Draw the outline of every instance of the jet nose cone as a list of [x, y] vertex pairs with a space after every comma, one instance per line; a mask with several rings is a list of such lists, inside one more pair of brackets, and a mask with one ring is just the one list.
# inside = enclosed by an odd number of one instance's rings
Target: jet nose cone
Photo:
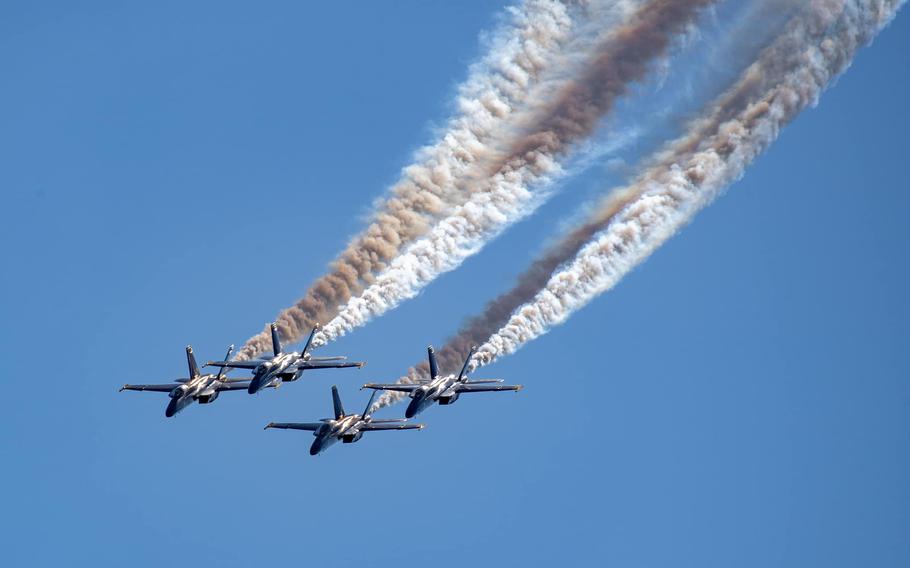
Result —
[[260, 386], [260, 381], [257, 377], [256, 379], [252, 380], [249, 385], [248, 388], [248, 393], [250, 394], [254, 394], [259, 390]]
[[405, 411], [405, 418], [409, 419], [412, 418], [417, 415], [418, 411], [417, 407], [416, 405], [412, 403], [413, 404], [409, 404]]
[[314, 456], [320, 453], [321, 449], [322, 449], [322, 445], [320, 440], [316, 440], [311, 446], [309, 452], [309, 454]]

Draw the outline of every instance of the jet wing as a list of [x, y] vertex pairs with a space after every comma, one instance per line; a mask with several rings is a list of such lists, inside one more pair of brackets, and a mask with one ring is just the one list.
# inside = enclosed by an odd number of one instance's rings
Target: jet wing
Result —
[[316, 431], [323, 423], [319, 422], [313, 423], [277, 423], [271, 422], [265, 426], [265, 429], [275, 428], [278, 429], [290, 429], [310, 431]]
[[121, 387], [119, 391], [127, 390], [144, 391], [169, 392], [181, 385], [178, 383], [172, 383], [170, 384], [156, 384], [134, 385], [126, 384]]
[[248, 390], [250, 381], [246, 381], [240, 382], [234, 381], [236, 382], [227, 383], [223, 384], [216, 388], [217, 392], [227, 391], [244, 390]]
[[251, 360], [247, 361], [208, 361], [205, 366], [211, 366], [227, 368], [250, 369], [254, 369], [260, 365], [263, 361], [259, 360]]
[[369, 423], [362, 425], [358, 428], [361, 431], [371, 431], [394, 430], [420, 429], [424, 428], [424, 424], [403, 423], [397, 422], [399, 423]]
[[362, 386], [361, 388], [367, 388], [377, 390], [387, 390], [401, 392], [406, 392], [408, 393], [420, 387], [422, 385], [410, 384], [402, 384], [398, 383], [392, 384], [379, 384], [369, 383]]
[[295, 366], [299, 369], [314, 369], [337, 368], [350, 368], [355, 367], [360, 368], [364, 366], [366, 362], [349, 362], [337, 360], [311, 360], [298, 362]]
[[510, 385], [488, 384], [466, 384], [462, 383], [454, 386], [453, 389], [458, 393], [483, 392], [506, 391], [517, 391], [522, 389], [524, 385]]

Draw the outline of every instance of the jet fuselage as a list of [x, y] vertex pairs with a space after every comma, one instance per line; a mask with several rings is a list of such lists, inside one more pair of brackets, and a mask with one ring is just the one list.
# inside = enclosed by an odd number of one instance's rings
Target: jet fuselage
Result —
[[457, 376], [451, 375], [452, 376], [438, 377], [414, 390], [410, 393], [411, 401], [406, 408], [405, 415], [406, 418], [412, 418], [431, 406], [438, 401], [441, 404], [450, 404], [455, 402], [459, 395], [451, 388], [459, 382]]
[[[287, 353], [281, 353], [256, 367], [253, 378], [250, 383], [248, 389], [249, 394], [254, 394], [263, 388], [271, 386], [276, 386], [282, 380], [279, 375], [303, 358], [298, 352], [289, 352]], [[292, 380], [298, 379], [299, 373], [298, 372]]]
[[317, 455], [340, 440], [346, 443], [356, 442], [362, 435], [359, 428], [364, 422], [361, 416], [356, 414], [342, 417], [338, 419], [326, 421], [319, 429], [313, 433], [316, 438], [310, 448], [310, 455]]
[[218, 396], [218, 387], [222, 384], [213, 373], [193, 379], [174, 388], [169, 394], [171, 400], [168, 404], [165, 413], [166, 417], [172, 417], [195, 401], [201, 404], [206, 404], [214, 401]]

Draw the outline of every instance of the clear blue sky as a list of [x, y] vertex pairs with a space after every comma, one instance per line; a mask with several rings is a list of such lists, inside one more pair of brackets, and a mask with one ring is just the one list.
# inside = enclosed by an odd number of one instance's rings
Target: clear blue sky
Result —
[[[327, 349], [370, 361], [363, 371], [320, 372], [255, 398], [239, 392], [165, 420], [166, 395], [116, 392], [123, 382], [163, 382], [184, 374], [183, 346], [191, 342], [202, 359], [220, 357], [227, 343], [240, 343], [299, 295], [360, 227], [368, 208], [449, 112], [453, 90], [479, 52], [478, 34], [494, 25], [499, 3], [410, 2], [357, 4], [166, 2], [5, 2], [0, 9], [0, 186], [3, 198], [0, 334], [4, 356], [0, 538], [3, 565], [397, 566], [424, 559], [436, 566], [586, 565], [707, 567], [910, 566], [910, 387], [907, 140], [910, 129], [910, 19], [903, 13], [813, 110], [804, 113], [729, 192], [617, 287], [548, 335], [484, 373], [527, 385], [520, 394], [480, 396], [426, 412], [424, 432], [378, 433], [311, 459], [307, 433], [261, 431], [269, 420], [306, 421], [330, 415], [330, 384], [338, 383], [346, 405], [359, 411], [366, 400], [362, 382], [396, 378], [511, 280], [578, 205], [619, 176], [597, 165], [568, 183], [551, 203], [413, 301]], [[699, 58], [688, 57], [669, 78], [697, 77]], [[629, 161], [649, 147], [646, 137], [617, 157]], [[636, 124], [631, 101], [616, 124]]]

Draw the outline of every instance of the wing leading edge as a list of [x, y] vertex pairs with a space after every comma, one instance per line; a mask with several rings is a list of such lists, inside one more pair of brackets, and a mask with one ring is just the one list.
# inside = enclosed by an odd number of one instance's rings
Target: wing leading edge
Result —
[[512, 391], [518, 391], [522, 389], [524, 385], [509, 385], [487, 384], [475, 384], [458, 384], [453, 387], [456, 392], [460, 393], [483, 392]]
[[143, 391], [165, 392], [169, 392], [178, 387], [181, 386], [181, 383], [172, 383], [170, 384], [144, 384], [136, 385], [126, 384], [121, 387], [120, 391], [126, 390]]
[[364, 431], [400, 430], [417, 429], [423, 429], [425, 424], [416, 424], [396, 422], [395, 423], [389, 422], [384, 422], [376, 423], [370, 422], [359, 427], [359, 430]]
[[315, 423], [276, 423], [272, 422], [267, 424], [264, 429], [289, 429], [309, 431], [316, 431], [323, 423], [319, 422]]
[[367, 388], [377, 390], [385, 390], [401, 392], [406, 392], [408, 393], [420, 387], [422, 385], [406, 384], [381, 384], [369, 383], [362, 386], [361, 388]]
[[210, 361], [206, 363], [206, 366], [211, 366], [224, 368], [253, 369], [257, 368], [263, 361], [257, 360], [251, 360], [247, 361]]

